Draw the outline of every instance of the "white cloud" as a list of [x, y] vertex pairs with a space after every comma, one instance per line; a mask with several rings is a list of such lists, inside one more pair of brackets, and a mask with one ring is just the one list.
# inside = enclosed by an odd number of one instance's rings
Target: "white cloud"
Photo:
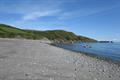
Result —
[[[42, 17], [51, 16], [55, 16], [60, 12], [62, 11], [60, 7], [60, 6], [63, 2], [64, 1], [54, 0], [35, 0], [37, 1], [31, 0], [21, 0], [16, 2], [12, 1], [7, 1], [9, 2], [5, 1], [2, 1], [4, 2], [0, 3], [0, 12], [9, 14], [13, 14], [17, 15], [18, 19], [17, 17], [18, 20], [13, 21], [16, 23], [23, 23], [27, 21], [28, 20], [35, 20]], [[6, 4], [11, 3], [8, 5]]]
[[28, 14], [27, 14], [23, 16], [23, 20], [34, 20], [41, 17], [49, 16], [57, 14], [57, 13], [61, 11], [59, 10], [52, 10], [48, 11], [41, 11], [35, 12]]
[[38, 11], [49, 10], [54, 9], [58, 9], [58, 8], [61, 3], [55, 0], [44, 0], [46, 1], [42, 0], [25, 0], [13, 1], [15, 0], [11, 1], [7, 0], [9, 1], [2, 1], [0, 4], [0, 12], [9, 13], [24, 14], [26, 14]]

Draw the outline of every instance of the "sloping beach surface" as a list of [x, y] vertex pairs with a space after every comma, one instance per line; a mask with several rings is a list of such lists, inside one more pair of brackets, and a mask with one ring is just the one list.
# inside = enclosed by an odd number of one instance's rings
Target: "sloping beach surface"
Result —
[[108, 62], [103, 60], [99, 60], [95, 58], [90, 57], [79, 53], [73, 52], [46, 44], [47, 43], [49, 43], [49, 41], [31, 40], [26, 40], [8, 39], [0, 39], [0, 80], [120, 80], [120, 68], [117, 64], [111, 63]]

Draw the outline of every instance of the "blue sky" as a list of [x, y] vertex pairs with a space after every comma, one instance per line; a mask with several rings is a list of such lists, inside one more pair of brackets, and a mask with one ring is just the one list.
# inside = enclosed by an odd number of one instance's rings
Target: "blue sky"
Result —
[[48, 30], [57, 29], [63, 29], [69, 31], [71, 31], [79, 35], [87, 36], [99, 40], [109, 40], [120, 41], [120, 0], [0, 0], [0, 23], [3, 23], [15, 26], [19, 28], [26, 29]]

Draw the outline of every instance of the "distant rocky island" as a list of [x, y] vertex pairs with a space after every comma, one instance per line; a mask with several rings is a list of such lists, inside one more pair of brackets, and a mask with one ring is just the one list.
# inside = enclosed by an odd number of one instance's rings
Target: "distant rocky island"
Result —
[[112, 41], [97, 41], [100, 43], [115, 43]]
[[97, 40], [83, 36], [81, 36], [77, 35], [72, 32], [67, 31], [63, 30], [48, 30], [44, 31], [34, 30], [29, 30], [21, 29], [8, 25], [4, 24], [0, 24], [0, 37], [3, 38], [18, 38], [23, 39], [21, 38], [26, 39], [35, 39], [33, 40], [40, 39], [46, 39], [51, 40], [58, 43], [63, 42], [73, 42], [77, 41], [90, 42], [96, 42]]

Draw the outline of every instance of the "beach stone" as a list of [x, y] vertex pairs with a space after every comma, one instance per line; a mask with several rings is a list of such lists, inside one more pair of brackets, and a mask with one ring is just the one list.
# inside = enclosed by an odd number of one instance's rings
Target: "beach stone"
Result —
[[30, 75], [26, 73], [25, 76], [29, 76]]
[[107, 77], [111, 78], [113, 76], [110, 75]]

